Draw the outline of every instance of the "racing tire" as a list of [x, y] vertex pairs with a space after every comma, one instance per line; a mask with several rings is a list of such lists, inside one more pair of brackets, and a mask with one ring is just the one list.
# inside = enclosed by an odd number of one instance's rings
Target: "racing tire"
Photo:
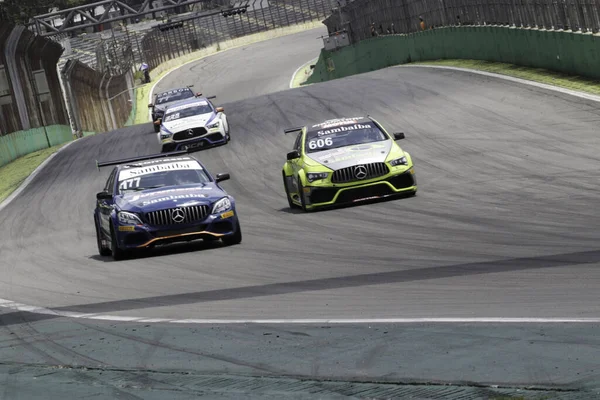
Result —
[[118, 247], [117, 239], [113, 225], [111, 223], [111, 229], [110, 227], [111, 235], [111, 251], [114, 261], [119, 261], [125, 259], [127, 255], [126, 251]]
[[306, 206], [304, 194], [304, 188], [301, 180], [299, 176], [298, 179], [298, 185], [299, 195], [301, 203], [301, 208], [304, 212], [308, 212], [311, 211]]
[[289, 193], [289, 190], [287, 185], [287, 181], [285, 173], [286, 172], [282, 170], [283, 182], [286, 195], [288, 202], [289, 208], [291, 209], [298, 208], [298, 207], [293, 201]]
[[102, 234], [97, 222], [96, 218], [94, 218], [96, 233], [98, 251], [101, 257], [102, 256], [109, 256], [112, 254], [110, 249], [103, 246], [102, 243]]
[[160, 125], [153, 124], [155, 134], [156, 132], [157, 134], [160, 130]]
[[222, 242], [227, 246], [236, 245], [241, 243], [242, 239], [242, 234], [239, 221], [237, 221], [236, 224], [236, 232], [233, 234], [226, 236], [222, 237]]

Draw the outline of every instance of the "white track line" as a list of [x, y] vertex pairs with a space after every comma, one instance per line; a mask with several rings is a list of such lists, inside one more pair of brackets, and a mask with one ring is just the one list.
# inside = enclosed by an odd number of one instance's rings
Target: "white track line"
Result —
[[513, 77], [506, 75], [477, 70], [473, 69], [456, 67], [435, 65], [415, 64], [396, 65], [395, 67], [410, 68], [431, 68], [453, 70], [465, 72], [502, 79], [522, 84], [536, 87], [558, 92], [593, 101], [600, 102], [600, 96], [551, 85], [525, 79]]
[[418, 318], [338, 318], [326, 319], [322, 318], [300, 319], [178, 319], [137, 317], [112, 315], [92, 313], [83, 313], [58, 311], [42, 307], [32, 306], [0, 298], [0, 308], [16, 311], [27, 312], [58, 317], [63, 317], [80, 319], [146, 323], [204, 324], [335, 324], [407, 324], [430, 323], [496, 323], [500, 324], [519, 323], [549, 324], [564, 323], [600, 323], [600, 318], [564, 318], [560, 317], [552, 318], [508, 318], [498, 317], [450, 318], [440, 317]]

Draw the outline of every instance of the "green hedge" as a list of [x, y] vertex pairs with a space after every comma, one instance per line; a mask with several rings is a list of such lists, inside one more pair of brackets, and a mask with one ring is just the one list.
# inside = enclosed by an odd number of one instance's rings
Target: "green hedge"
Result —
[[[49, 147], [44, 128], [34, 128], [29, 130], [14, 132], [4, 136], [0, 136], [0, 166], [3, 166], [16, 159], [27, 154]], [[53, 125], [46, 128], [50, 145], [53, 146], [73, 140], [72, 130], [69, 126], [61, 125]]]
[[600, 79], [600, 37], [589, 34], [489, 26], [485, 27], [464, 26], [442, 28], [406, 35], [392, 35], [373, 38], [333, 51], [322, 50], [313, 74], [306, 83], [315, 83], [371, 71], [391, 66], [413, 62], [443, 59], [473, 59], [500, 62], [564, 72], [568, 74]]

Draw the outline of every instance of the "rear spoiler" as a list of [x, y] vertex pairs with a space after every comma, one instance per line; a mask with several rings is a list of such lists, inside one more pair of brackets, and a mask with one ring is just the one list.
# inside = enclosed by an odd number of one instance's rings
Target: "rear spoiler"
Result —
[[166, 157], [183, 155], [189, 152], [185, 150], [181, 150], [183, 151], [178, 151], [166, 153], [161, 153], [152, 155], [142, 156], [124, 159], [101, 162], [96, 160], [96, 165], [98, 169], [102, 167], [110, 166], [146, 160]]
[[284, 130], [285, 135], [286, 134], [294, 132], [300, 131], [305, 127], [298, 127], [294, 128], [289, 128]]

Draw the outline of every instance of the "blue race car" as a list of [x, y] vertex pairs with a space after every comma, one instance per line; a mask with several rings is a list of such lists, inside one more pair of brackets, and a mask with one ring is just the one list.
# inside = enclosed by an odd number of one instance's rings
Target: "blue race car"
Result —
[[200, 162], [183, 151], [97, 163], [98, 168], [108, 166], [115, 166], [109, 176], [103, 191], [96, 195], [97, 200], [94, 215], [98, 250], [101, 256], [111, 256], [116, 260], [124, 259], [133, 249], [143, 249], [170, 243], [190, 241], [200, 239], [207, 241], [220, 239], [225, 245], [235, 245], [241, 243], [242, 235], [233, 197], [229, 196], [218, 183], [230, 178], [230, 174], [217, 174], [214, 178]]

